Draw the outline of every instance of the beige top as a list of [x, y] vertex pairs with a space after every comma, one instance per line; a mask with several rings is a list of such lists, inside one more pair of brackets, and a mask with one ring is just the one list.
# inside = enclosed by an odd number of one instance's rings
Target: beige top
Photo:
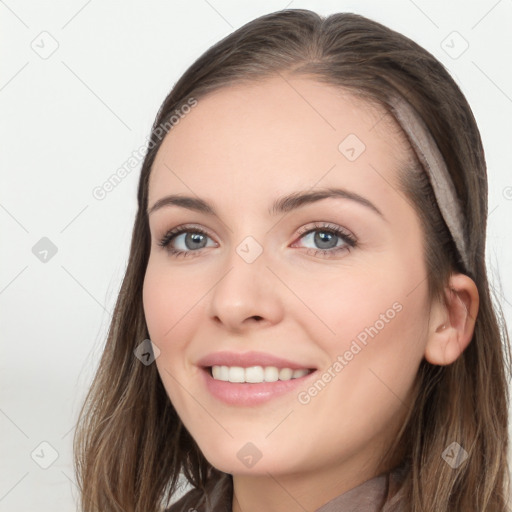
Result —
[[[320, 507], [314, 512], [405, 512], [406, 508], [403, 499], [402, 493], [398, 492], [408, 469], [407, 465], [402, 464], [388, 473], [381, 474], [334, 498]], [[192, 489], [164, 512], [187, 512], [191, 509], [198, 512], [232, 512], [232, 505], [233, 489], [232, 478], [230, 474], [217, 472], [218, 478], [209, 481], [204, 492], [198, 489]]]

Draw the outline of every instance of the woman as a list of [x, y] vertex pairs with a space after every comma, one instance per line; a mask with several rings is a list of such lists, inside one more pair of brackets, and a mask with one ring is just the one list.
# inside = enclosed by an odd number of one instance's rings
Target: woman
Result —
[[[253, 20], [212, 47], [190, 67], [172, 89], [157, 115], [140, 177], [138, 204], [128, 265], [100, 366], [81, 414], [74, 446], [83, 510], [157, 511], [171, 504], [170, 511], [338, 510], [459, 512], [507, 510], [507, 383], [504, 356], [509, 357], [509, 339], [491, 302], [484, 255], [487, 206], [486, 168], [479, 132], [467, 100], [441, 64], [413, 41], [375, 22], [355, 14], [337, 14], [324, 18], [305, 10], [285, 10]], [[177, 501], [181, 473], [192, 488]]]

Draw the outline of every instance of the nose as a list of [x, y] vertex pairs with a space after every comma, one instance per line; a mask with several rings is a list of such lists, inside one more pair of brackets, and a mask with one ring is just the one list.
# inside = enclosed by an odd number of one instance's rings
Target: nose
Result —
[[240, 332], [258, 326], [266, 326], [278, 323], [281, 319], [284, 311], [282, 294], [284, 293], [283, 286], [276, 277], [274, 272], [268, 268], [269, 263], [264, 251], [253, 261], [247, 259], [243, 253], [234, 250], [231, 256], [226, 260], [225, 269], [220, 278], [214, 286], [210, 296], [209, 309], [210, 318], [226, 329], [233, 332]]

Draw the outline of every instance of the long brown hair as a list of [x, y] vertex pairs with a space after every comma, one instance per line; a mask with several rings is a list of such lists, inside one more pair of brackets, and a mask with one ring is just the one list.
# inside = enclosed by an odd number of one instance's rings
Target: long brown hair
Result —
[[[182, 424], [165, 391], [155, 364], [145, 366], [134, 355], [134, 348], [149, 337], [143, 311], [142, 288], [150, 250], [150, 235], [147, 216], [148, 182], [153, 162], [163, 139], [161, 129], [192, 98], [199, 100], [210, 92], [237, 82], [258, 80], [277, 75], [303, 75], [344, 89], [390, 112], [387, 102], [392, 95], [404, 96], [424, 120], [445, 159], [462, 208], [469, 259], [468, 268], [462, 264], [435, 201], [429, 181], [416, 160], [400, 171], [400, 187], [420, 217], [424, 233], [424, 250], [430, 296], [441, 298], [451, 272], [463, 272], [475, 281], [479, 294], [479, 309], [473, 339], [461, 356], [450, 366], [434, 366], [424, 359], [419, 367], [409, 414], [387, 455], [408, 461], [410, 469], [402, 486], [407, 510], [413, 512], [500, 512], [508, 510], [508, 393], [506, 372], [510, 364], [510, 344], [499, 304], [490, 294], [485, 265], [485, 246], [487, 211], [487, 174], [481, 139], [472, 111], [459, 88], [440, 62], [412, 40], [376, 22], [354, 13], [341, 13], [322, 17], [308, 10], [292, 9], [269, 14], [250, 22], [218, 42], [193, 63], [174, 86], [158, 112], [139, 179], [138, 203], [128, 263], [99, 367], [80, 414], [74, 442], [76, 468], [83, 511], [109, 511], [157, 512], [175, 494], [181, 472], [191, 486], [202, 489], [220, 474], [207, 461]], [[441, 455], [454, 440], [470, 455], [456, 470], [449, 466]]]

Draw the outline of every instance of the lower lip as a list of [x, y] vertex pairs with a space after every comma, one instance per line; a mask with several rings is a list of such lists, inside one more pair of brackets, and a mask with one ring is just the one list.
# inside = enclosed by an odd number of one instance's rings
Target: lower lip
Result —
[[233, 383], [214, 379], [210, 374], [210, 370], [203, 368], [201, 373], [203, 374], [206, 386], [210, 393], [218, 399], [230, 405], [247, 406], [251, 406], [260, 404], [298, 389], [303, 386], [306, 380], [317, 372], [314, 371], [302, 377], [283, 381], [256, 383]]

